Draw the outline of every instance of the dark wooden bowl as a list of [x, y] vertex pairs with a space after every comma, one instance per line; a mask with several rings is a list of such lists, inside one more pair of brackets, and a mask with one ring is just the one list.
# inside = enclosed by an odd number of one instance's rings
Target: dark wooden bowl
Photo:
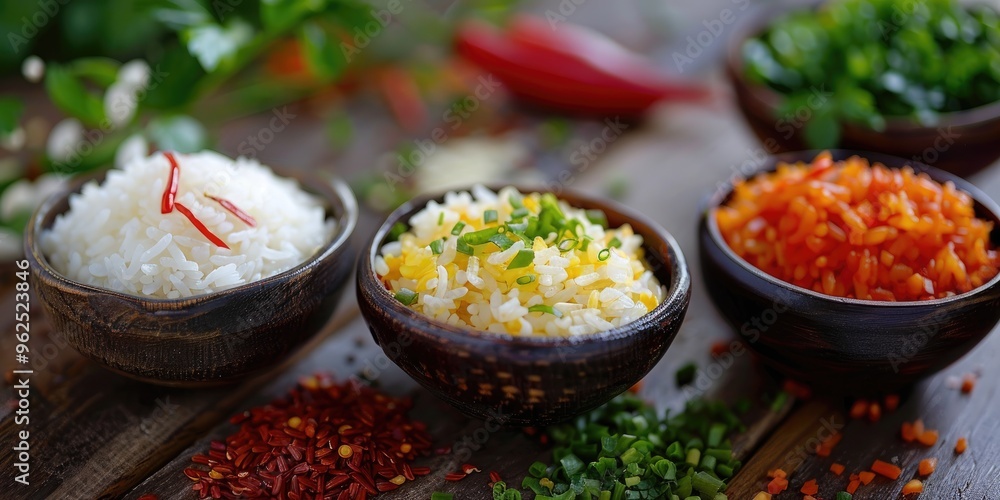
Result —
[[[966, 177], [992, 165], [1000, 155], [1000, 101], [979, 107], [940, 115], [938, 125], [930, 127], [923, 126], [908, 118], [888, 118], [884, 130], [880, 132], [859, 124], [842, 124], [841, 138], [837, 147], [844, 149], [878, 152], [906, 158]], [[787, 5], [778, 4], [762, 9], [741, 26], [730, 40], [726, 58], [726, 74], [733, 87], [736, 100], [746, 122], [770, 154], [799, 151], [810, 149], [802, 135], [802, 122], [793, 117], [789, 119], [778, 112], [783, 96], [769, 87], [747, 81], [741, 50], [745, 40], [760, 34], [778, 17], [790, 11]], [[797, 9], [810, 8], [799, 5]], [[806, 109], [801, 116], [807, 117]]]
[[354, 263], [353, 250], [348, 242], [357, 222], [358, 212], [356, 200], [347, 185], [340, 181], [322, 182], [314, 176], [288, 171], [279, 175], [297, 178], [305, 188], [320, 196], [328, 204], [328, 216], [337, 219], [338, 227], [330, 241], [305, 263], [281, 274], [227, 290], [185, 299], [155, 299], [123, 294], [79, 283], [62, 276], [52, 268], [40, 249], [39, 234], [53, 224], [56, 216], [68, 210], [69, 194], [79, 191], [83, 182], [49, 199], [38, 208], [26, 230], [25, 249], [31, 272], [31, 286], [56, 328], [64, 334], [70, 344], [85, 356], [121, 374], [150, 383], [172, 386], [204, 386], [228, 383], [275, 365], [322, 328], [332, 314]]
[[[715, 208], [729, 199], [733, 188], [728, 186], [711, 196], [699, 227], [699, 253], [705, 284], [718, 310], [765, 363], [792, 378], [842, 392], [861, 393], [897, 389], [941, 370], [967, 353], [992, 330], [1000, 318], [1000, 275], [973, 291], [947, 298], [923, 301], [889, 302], [851, 299], [829, 296], [790, 284], [764, 273], [734, 253], [723, 240], [712, 214]], [[836, 161], [856, 154], [894, 168], [909, 165], [939, 182], [951, 181], [974, 198], [977, 216], [994, 224], [991, 239], [994, 245], [1000, 244], [1000, 209], [989, 197], [969, 183], [951, 174], [903, 159], [872, 153], [837, 150], [832, 152]], [[818, 150], [772, 156], [760, 171], [773, 171], [778, 162], [812, 161]]]
[[[402, 206], [391, 214], [375, 235], [359, 260], [357, 293], [361, 311], [376, 341], [390, 358], [417, 382], [467, 415], [498, 425], [545, 425], [565, 420], [601, 405], [639, 381], [661, 358], [680, 327], [690, 299], [690, 276], [680, 249], [672, 236], [655, 223], [616, 204], [571, 192], [564, 192], [561, 197], [573, 206], [604, 210], [612, 228], [629, 222], [637, 234], [643, 235], [647, 261], [661, 283], [668, 288], [664, 301], [655, 309], [635, 322], [608, 331], [572, 338], [519, 337], [452, 326], [431, 319], [403, 305], [388, 291], [373, 270], [374, 261], [392, 225], [401, 220], [407, 220], [431, 199], [441, 201], [442, 196], [420, 198]], [[518, 187], [523, 192], [544, 191], [529, 187]]]

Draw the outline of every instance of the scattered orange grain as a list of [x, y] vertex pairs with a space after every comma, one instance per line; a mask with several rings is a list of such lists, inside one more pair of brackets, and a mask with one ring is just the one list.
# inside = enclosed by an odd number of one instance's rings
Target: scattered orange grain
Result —
[[967, 448], [967, 439], [964, 437], [960, 437], [957, 441], [955, 447], [955, 453], [960, 454], [964, 453]]
[[715, 357], [719, 356], [730, 351], [730, 343], [721, 341], [717, 341], [712, 343], [710, 350], [711, 356]]
[[802, 500], [817, 500], [816, 498], [811, 495], [804, 495]]
[[898, 408], [900, 400], [899, 396], [895, 394], [890, 394], [885, 396], [884, 401], [885, 410], [888, 412], [893, 412]]
[[787, 478], [787, 476], [786, 472], [779, 468], [776, 468], [776, 469], [768, 471], [767, 476], [770, 478]]
[[925, 430], [923, 433], [917, 436], [917, 440], [922, 444], [928, 447], [934, 446], [939, 438], [939, 433], [935, 430]]
[[839, 476], [844, 472], [845, 468], [842, 464], [837, 463], [833, 463], [830, 467], [830, 471], [836, 475]]
[[855, 493], [857, 489], [860, 485], [860, 481], [856, 479], [850, 481], [846, 489], [847, 492], [853, 495]]
[[850, 416], [855, 419], [859, 419], [865, 416], [868, 410], [869, 406], [867, 401], [863, 399], [859, 399], [854, 402], [850, 411]]
[[871, 467], [871, 471], [878, 474], [893, 480], [899, 479], [898, 478], [903, 471], [898, 466], [876, 459]]
[[811, 388], [807, 385], [792, 379], [786, 379], [783, 384], [783, 390], [787, 393], [798, 399], [805, 400], [811, 398]]
[[912, 479], [903, 486], [902, 493], [903, 495], [918, 494], [923, 492], [923, 485], [921, 481], [917, 479]]
[[908, 168], [892, 169], [856, 156], [836, 163], [826, 151], [809, 163], [779, 164], [776, 170], [736, 184], [729, 202], [714, 211], [716, 223], [729, 248], [752, 265], [777, 278], [828, 295], [880, 301], [906, 301], [932, 299], [971, 290], [994, 278], [1000, 267], [1000, 257], [990, 243], [991, 223], [975, 217], [972, 198], [949, 182], [941, 184]]
[[868, 484], [874, 479], [875, 475], [873, 472], [867, 471], [863, 471], [857, 474], [859, 478], [864, 485]]
[[782, 492], [787, 489], [788, 485], [788, 480], [783, 477], [775, 477], [768, 483], [767, 488], [769, 493], [774, 494], [778, 494]]
[[772, 500], [772, 495], [769, 493], [763, 491], [759, 491], [753, 498], [752, 500]]
[[916, 438], [916, 434], [913, 427], [912, 423], [904, 421], [901, 425], [901, 435], [902, 439], [906, 442], [913, 442]]
[[933, 457], [923, 459], [919, 462], [918, 471], [919, 475], [926, 477], [933, 473], [935, 471], [937, 463], [937, 459]]
[[961, 387], [961, 392], [967, 394], [971, 393], [975, 387], [976, 381], [976, 376], [970, 373], [963, 376]]
[[878, 402], [873, 402], [869, 405], [868, 414], [869, 421], [876, 422], [880, 419], [882, 414], [881, 407]]
[[805, 495], [814, 495], [818, 493], [819, 489], [817, 481], [814, 479], [810, 479], [804, 483], [799, 491]]

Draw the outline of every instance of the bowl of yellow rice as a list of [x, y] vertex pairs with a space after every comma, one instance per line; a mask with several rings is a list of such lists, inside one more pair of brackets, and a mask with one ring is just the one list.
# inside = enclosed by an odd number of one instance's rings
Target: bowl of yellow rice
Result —
[[681, 325], [690, 297], [690, 278], [682, 252], [670, 234], [653, 222], [614, 203], [573, 192], [562, 192], [559, 197], [541, 190], [508, 186], [497, 189], [478, 186], [414, 200], [393, 212], [372, 239], [358, 266], [358, 297], [362, 313], [374, 337], [391, 360], [423, 386], [468, 415], [509, 425], [545, 425], [567, 419], [601, 405], [639, 381], [661, 358]]

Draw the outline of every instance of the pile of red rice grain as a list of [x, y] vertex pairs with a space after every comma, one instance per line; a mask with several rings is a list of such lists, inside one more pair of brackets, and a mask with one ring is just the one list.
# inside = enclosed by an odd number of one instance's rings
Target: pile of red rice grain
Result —
[[991, 280], [998, 273], [998, 256], [989, 239], [992, 223], [975, 218], [972, 198], [949, 181], [943, 185], [908, 167], [892, 169], [856, 156], [836, 163], [827, 151], [817, 156], [812, 163], [779, 164], [776, 170], [736, 184], [731, 199], [715, 211], [716, 223], [729, 248], [752, 265], [781, 280], [828, 295], [878, 301], [911, 301], [941, 298], [969, 291]]
[[230, 421], [240, 429], [222, 441], [213, 441], [207, 454], [198, 454], [191, 458], [196, 465], [183, 471], [194, 483], [193, 489], [203, 498], [265, 498], [312, 499], [364, 499], [399, 487], [407, 482], [430, 473], [430, 468], [410, 466], [418, 456], [430, 454], [431, 442], [424, 423], [410, 420], [407, 415], [412, 405], [409, 399], [391, 398], [353, 379], [336, 385], [329, 376], [317, 375], [305, 378], [285, 397], [234, 416]]

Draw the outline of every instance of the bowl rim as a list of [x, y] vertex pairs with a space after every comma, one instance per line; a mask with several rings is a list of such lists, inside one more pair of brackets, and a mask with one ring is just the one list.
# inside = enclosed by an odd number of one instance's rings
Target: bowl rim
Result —
[[[731, 249], [722, 236], [714, 216], [715, 211], [733, 193], [735, 182], [726, 182], [723, 187], [713, 192], [709, 197], [707, 206], [702, 212], [702, 217], [709, 236], [725, 255], [745, 271], [778, 287], [819, 300], [848, 305], [903, 308], [908, 307], [939, 306], [968, 299], [992, 288], [1000, 282], [1000, 272], [987, 282], [966, 292], [947, 297], [924, 300], [908, 301], [883, 301], [834, 296], [821, 293], [784, 281], [761, 270], [738, 255]], [[867, 159], [871, 163], [880, 163], [887, 166], [886, 160], [895, 163], [902, 162], [905, 166], [909, 166], [919, 173], [925, 173], [933, 180], [939, 183], [950, 181], [959, 189], [967, 194], [998, 221], [1000, 221], [1000, 207], [989, 196], [969, 182], [957, 176], [925, 164], [886, 154], [846, 149], [831, 149], [827, 150], [805, 150], [768, 156], [768, 160], [753, 172], [742, 179], [747, 180], [764, 173], [773, 172], [779, 163], [793, 163], [797, 161], [811, 161], [817, 155], [828, 150], [834, 159], [858, 156]], [[1000, 230], [1000, 227], [995, 227], [993, 231]], [[901, 167], [888, 167], [896, 170]]]
[[[638, 335], [644, 330], [638, 327], [645, 324], [643, 320], [651, 316], [667, 314], [679, 306], [683, 309], [685, 298], [690, 296], [691, 278], [681, 247], [670, 233], [655, 221], [612, 200], [601, 199], [575, 190], [564, 188], [557, 198], [565, 201], [564, 196], [568, 193], [575, 201], [572, 206], [583, 209], [580, 202], [591, 207], [614, 212], [623, 219], [644, 225], [665, 244], [666, 254], [659, 256], [667, 264], [670, 280], [666, 295], [657, 307], [633, 321], [618, 327], [585, 335], [565, 337], [561, 336], [519, 335], [486, 331], [463, 326], [451, 325], [429, 317], [398, 302], [388, 288], [384, 286], [374, 271], [374, 261], [388, 232], [395, 223], [423, 209], [431, 199], [439, 201], [448, 193], [472, 190], [472, 186], [421, 195], [408, 201], [393, 211], [370, 239], [366, 252], [362, 254], [363, 264], [358, 266], [359, 278], [375, 283], [379, 296], [372, 299], [380, 300], [379, 307], [391, 314], [422, 323], [431, 327], [422, 331], [458, 342], [479, 341], [516, 347], [561, 347], [593, 345], [630, 338]], [[543, 187], [517, 183], [495, 184], [481, 184], [495, 193], [505, 187], [513, 187], [522, 193], [547, 193], [552, 191]], [[643, 247], [649, 252], [652, 248], [644, 235]], [[359, 286], [359, 292], [364, 290], [364, 286]]]
[[[741, 22], [728, 41], [725, 51], [725, 69], [730, 79], [747, 89], [747, 94], [753, 99], [770, 110], [777, 110], [784, 95], [764, 85], [746, 79], [742, 54], [742, 47], [749, 38], [759, 35], [773, 24], [775, 20], [793, 13], [814, 10], [826, 4], [826, 0], [810, 0], [802, 4], [782, 2], [757, 7], [745, 22]], [[843, 127], [881, 134], [892, 132], [913, 133], [945, 127], [972, 127], [995, 121], [1000, 120], [1000, 99], [977, 107], [937, 114], [937, 122], [932, 125], [923, 125], [906, 116], [885, 116], [885, 130], [878, 131], [861, 124], [853, 122], [839, 122]], [[987, 3], [965, 4], [965, 8], [976, 6], [994, 8]]]
[[323, 199], [329, 211], [337, 208], [330, 203], [341, 205], [340, 212], [331, 217], [337, 220], [339, 226], [329, 240], [299, 265], [272, 276], [220, 291], [172, 299], [129, 294], [79, 282], [64, 275], [53, 268], [41, 248], [42, 223], [56, 205], [81, 191], [83, 187], [91, 182], [103, 182], [111, 168], [89, 175], [85, 174], [71, 179], [66, 187], [46, 198], [34, 211], [25, 229], [24, 250], [39, 265], [32, 267], [58, 284], [82, 293], [107, 295], [122, 300], [160, 308], [175, 305], [189, 307], [195, 304], [214, 301], [224, 297], [260, 289], [305, 273], [319, 262], [327, 259], [345, 247], [356, 227], [359, 215], [358, 203], [352, 191], [344, 181], [335, 177], [325, 179], [311, 171], [281, 167], [267, 166], [278, 177], [295, 180], [301, 190]]

